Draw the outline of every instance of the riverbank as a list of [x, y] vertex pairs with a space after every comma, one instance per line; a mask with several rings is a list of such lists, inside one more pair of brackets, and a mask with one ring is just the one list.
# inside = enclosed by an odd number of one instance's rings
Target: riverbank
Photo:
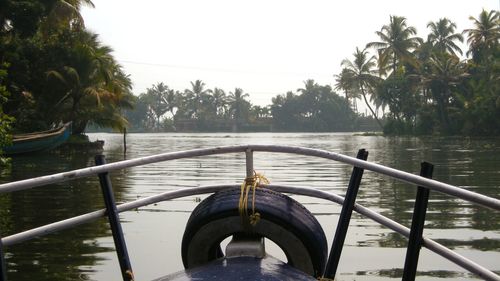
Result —
[[58, 147], [53, 150], [54, 152], [61, 153], [80, 153], [95, 154], [99, 154], [103, 152], [105, 141], [98, 139], [91, 141], [87, 135], [72, 135], [65, 143]]

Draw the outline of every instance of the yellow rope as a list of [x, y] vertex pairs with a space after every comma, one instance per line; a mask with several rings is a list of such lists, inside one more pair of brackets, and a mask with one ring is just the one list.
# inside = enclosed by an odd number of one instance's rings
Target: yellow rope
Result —
[[[262, 175], [254, 171], [254, 176], [245, 178], [241, 186], [241, 189], [239, 203], [239, 212], [241, 217], [248, 220], [252, 226], [256, 225], [260, 219], [260, 214], [257, 212], [255, 212], [255, 190], [261, 183], [265, 184], [269, 184], [269, 180]], [[248, 196], [251, 189], [252, 191], [252, 214], [248, 216]]]
[[125, 273], [129, 279], [129, 280], [134, 281], [134, 275], [132, 271], [133, 270], [127, 270]]

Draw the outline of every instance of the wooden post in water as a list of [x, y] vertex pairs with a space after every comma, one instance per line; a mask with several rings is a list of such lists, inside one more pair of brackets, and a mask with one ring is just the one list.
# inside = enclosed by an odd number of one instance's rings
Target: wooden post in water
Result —
[[124, 128], [123, 133], [123, 152], [125, 156], [127, 149], [126, 136], [127, 130], [128, 129]]

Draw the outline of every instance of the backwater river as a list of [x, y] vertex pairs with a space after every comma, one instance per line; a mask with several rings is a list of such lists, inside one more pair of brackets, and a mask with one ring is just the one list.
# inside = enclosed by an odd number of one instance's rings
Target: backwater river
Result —
[[[131, 134], [127, 135], [127, 153], [123, 153], [123, 136], [119, 134], [89, 133], [90, 140], [105, 140], [104, 153], [109, 163], [159, 153], [217, 146], [252, 144], [290, 145], [322, 149], [353, 156], [363, 147], [369, 151], [368, 160], [418, 174], [422, 160], [435, 165], [433, 178], [496, 198], [500, 198], [500, 138], [424, 137], [397, 137], [363, 136], [352, 133], [283, 133]], [[109, 227], [106, 218], [94, 222], [5, 248], [8, 274], [8, 280], [19, 281], [30, 280], [49, 281], [84, 280], [122, 280]], [[150, 280], [183, 269], [180, 248], [184, 228], [190, 213], [204, 196], [198, 196], [164, 202], [120, 214], [130, 257], [136, 280]], [[424, 235], [441, 243], [493, 271], [500, 274], [500, 213], [435, 192], [431, 192]], [[243, 153], [178, 160], [142, 166], [110, 173], [117, 203], [130, 201], [175, 189], [217, 184], [240, 184], [245, 176], [245, 161]], [[2, 237], [31, 228], [100, 209], [104, 207], [97, 176], [9, 194], [0, 194], [0, 232]], [[338, 270], [336, 280], [401, 280], [407, 242], [406, 238], [358, 214], [353, 214]], [[352, 169], [346, 165], [322, 159], [285, 154], [256, 153], [254, 162], [255, 170], [265, 175], [271, 183], [315, 187], [344, 196]], [[407, 226], [410, 226], [416, 188], [365, 170], [357, 202]], [[70, 153], [43, 153], [12, 158], [12, 169], [0, 171], [0, 183], [9, 182], [94, 165], [93, 154], [77, 151]], [[427, 249], [422, 249], [419, 260], [417, 280], [473, 280], [478, 278]], [[312, 212], [323, 226], [330, 248], [341, 207], [323, 200], [294, 196]], [[275, 256], [284, 257], [276, 246], [269, 243], [265, 246]]]

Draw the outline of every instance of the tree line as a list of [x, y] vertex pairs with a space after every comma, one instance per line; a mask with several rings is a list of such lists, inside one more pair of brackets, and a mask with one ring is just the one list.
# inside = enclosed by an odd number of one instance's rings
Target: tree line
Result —
[[[362, 98], [383, 131], [392, 134], [435, 134], [500, 135], [500, 15], [498, 11], [487, 11], [483, 10], [477, 18], [470, 16], [473, 27], [462, 32], [457, 32], [455, 23], [444, 17], [435, 22], [429, 22], [427, 26], [430, 32], [425, 40], [416, 36], [416, 29], [408, 25], [405, 17], [391, 16], [389, 23], [376, 32], [380, 40], [368, 43], [363, 49], [356, 48], [351, 59], [345, 59], [342, 63], [343, 68], [340, 74], [336, 75], [336, 89], [342, 90], [348, 100]], [[467, 42], [468, 50], [461, 50], [460, 43]], [[385, 118], [384, 125], [379, 119]], [[461, 59], [465, 51], [466, 59]]]
[[[499, 64], [500, 12], [483, 10], [477, 18], [470, 16], [473, 28], [457, 32], [455, 23], [445, 17], [428, 24], [429, 34], [425, 40], [417, 36], [416, 27], [408, 26], [406, 17], [390, 16], [389, 23], [375, 32], [381, 40], [367, 43], [363, 49], [356, 48], [352, 58], [347, 58], [341, 62], [342, 70], [335, 77], [334, 89], [318, 85], [312, 80], [305, 81], [304, 88], [274, 97], [271, 104], [263, 107], [253, 106], [239, 88], [227, 95], [221, 88], [205, 89], [202, 81], [192, 82], [192, 88], [181, 92], [170, 89], [163, 82], [155, 85], [139, 96], [136, 114], [130, 114], [130, 119], [134, 125], [150, 131], [167, 130], [216, 130], [243, 127], [252, 129], [269, 127], [276, 131], [338, 131], [359, 129], [360, 116], [357, 110], [357, 100], [362, 100], [370, 112], [374, 122], [387, 134], [407, 134], [418, 135], [427, 134], [500, 135], [500, 83]], [[460, 46], [466, 42], [469, 50], [463, 50]], [[342, 92], [343, 99], [338, 96], [334, 91]]]
[[298, 89], [295, 93], [291, 91], [284, 95], [278, 95], [272, 99], [272, 104], [267, 106], [253, 105], [249, 99], [249, 94], [239, 87], [229, 92], [217, 87], [209, 90], [201, 80], [191, 81], [191, 87], [182, 91], [172, 89], [162, 82], [157, 83], [138, 96], [134, 110], [125, 111], [126, 116], [130, 123], [131, 130], [136, 131], [162, 132], [167, 131], [327, 131], [346, 131], [355, 129], [356, 115], [345, 99], [339, 96], [328, 86], [322, 86], [311, 80], [304, 81], [304, 88]]

